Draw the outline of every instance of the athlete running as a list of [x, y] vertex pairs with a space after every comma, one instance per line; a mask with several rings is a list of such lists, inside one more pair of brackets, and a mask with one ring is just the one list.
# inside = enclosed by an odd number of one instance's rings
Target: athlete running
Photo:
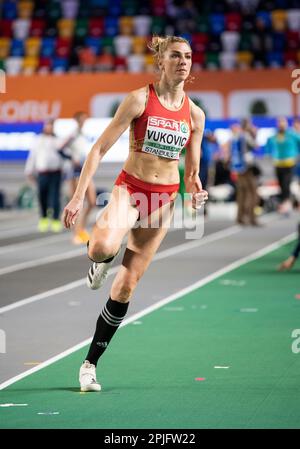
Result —
[[[160, 78], [158, 82], [131, 92], [122, 102], [110, 124], [93, 146], [83, 167], [75, 194], [64, 210], [63, 221], [66, 228], [70, 228], [75, 222], [82, 207], [86, 190], [102, 158], [126, 129], [130, 126], [130, 148], [129, 155], [114, 185], [110, 199], [93, 229], [88, 246], [88, 256], [93, 262], [88, 273], [87, 284], [92, 289], [97, 289], [102, 285], [125, 236], [128, 235], [127, 245], [121, 266], [113, 281], [109, 298], [98, 319], [94, 336], [85, 360], [80, 369], [79, 378], [81, 391], [100, 391], [101, 387], [96, 378], [96, 369], [97, 363], [126, 314], [129, 302], [138, 282], [146, 270], [167, 232], [167, 227], [163, 224], [172, 218], [174, 203], [179, 187], [178, 163], [180, 152], [186, 147], [184, 180], [186, 192], [192, 194], [192, 204], [195, 209], [204, 204], [208, 196], [203, 189], [198, 175], [199, 171], [200, 151], [205, 119], [203, 111], [192, 102], [184, 92], [184, 84], [190, 73], [192, 62], [192, 51], [188, 41], [180, 37], [168, 36], [163, 38], [153, 37], [150, 47], [155, 55], [160, 74]], [[148, 223], [155, 216], [159, 218], [158, 226], [136, 226], [137, 223]]]

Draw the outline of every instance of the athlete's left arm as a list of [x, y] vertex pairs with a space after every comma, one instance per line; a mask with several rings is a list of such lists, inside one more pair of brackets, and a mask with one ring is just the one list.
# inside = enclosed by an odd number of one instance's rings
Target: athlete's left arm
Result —
[[193, 194], [193, 207], [195, 200], [194, 194], [201, 192], [206, 192], [203, 196], [204, 200], [205, 200], [207, 196], [207, 192], [203, 191], [201, 182], [199, 176], [200, 167], [201, 145], [204, 130], [205, 122], [205, 115], [203, 111], [190, 100], [191, 110], [191, 118], [192, 126], [191, 137], [185, 153], [185, 167], [184, 180], [186, 192]]

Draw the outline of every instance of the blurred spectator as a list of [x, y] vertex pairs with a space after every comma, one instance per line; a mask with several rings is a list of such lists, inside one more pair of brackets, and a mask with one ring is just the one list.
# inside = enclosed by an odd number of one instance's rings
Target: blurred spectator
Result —
[[[75, 131], [64, 144], [60, 152], [62, 156], [71, 160], [73, 169], [70, 185], [71, 185], [71, 196], [73, 196], [75, 192], [81, 172], [84, 163], [91, 146], [91, 145], [87, 138], [82, 131], [83, 127], [88, 116], [86, 112], [80, 111], [74, 114], [74, 118], [77, 126]], [[74, 229], [73, 244], [80, 244], [87, 243], [89, 239], [89, 234], [86, 229], [88, 218], [93, 208], [96, 204], [96, 190], [93, 182], [91, 182], [86, 191], [86, 205], [76, 222]]]
[[201, 180], [202, 186], [204, 190], [207, 190], [208, 185], [212, 182], [212, 171], [214, 163], [215, 155], [219, 150], [219, 147], [216, 138], [214, 134], [211, 130], [206, 130], [203, 136], [201, 147], [201, 151], [200, 166], [199, 176]]
[[243, 121], [243, 127], [238, 123], [231, 125], [232, 137], [229, 142], [229, 146], [232, 176], [236, 181], [237, 215], [237, 222], [242, 225], [249, 224], [256, 226], [258, 225], [255, 214], [255, 209], [258, 203], [256, 179], [254, 175], [252, 166], [253, 158], [252, 152], [256, 145], [256, 144], [254, 131], [249, 121]]
[[59, 232], [62, 228], [60, 217], [60, 196], [63, 161], [57, 151], [59, 147], [59, 142], [53, 131], [53, 120], [49, 120], [44, 125], [43, 131], [36, 139], [34, 147], [31, 150], [27, 159], [25, 167], [25, 172], [30, 182], [37, 183], [38, 189], [38, 197], [40, 209], [40, 219], [38, 225], [39, 232], [47, 232], [49, 229], [54, 232]]
[[271, 155], [275, 169], [278, 182], [281, 190], [280, 197], [280, 204], [278, 209], [279, 213], [288, 214], [292, 207], [290, 198], [291, 194], [290, 188], [299, 153], [300, 135], [293, 130], [288, 128], [288, 123], [285, 117], [280, 117], [277, 121], [277, 129], [275, 135], [269, 138], [266, 145], [266, 150], [267, 154]]
[[[300, 139], [300, 118], [298, 117], [296, 117], [293, 122], [293, 128], [296, 134]], [[295, 173], [298, 179], [299, 184], [300, 182], [300, 162], [299, 158], [300, 150], [300, 140], [298, 143], [298, 157], [296, 166]]]

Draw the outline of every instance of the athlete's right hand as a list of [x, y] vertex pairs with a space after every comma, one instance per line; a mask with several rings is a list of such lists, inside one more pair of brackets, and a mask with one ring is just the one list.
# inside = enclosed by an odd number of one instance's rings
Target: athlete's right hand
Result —
[[63, 211], [62, 219], [63, 225], [64, 223], [65, 228], [69, 229], [72, 225], [74, 225], [77, 218], [83, 206], [83, 200], [75, 198], [72, 198], [71, 200], [66, 206]]

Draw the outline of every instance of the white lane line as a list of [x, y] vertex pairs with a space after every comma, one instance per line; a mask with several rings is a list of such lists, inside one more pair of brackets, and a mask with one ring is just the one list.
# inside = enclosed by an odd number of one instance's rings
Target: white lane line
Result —
[[[276, 249], [292, 240], [296, 237], [297, 233], [293, 233], [267, 246], [224, 267], [196, 282], [163, 299], [139, 312], [124, 320], [120, 327], [122, 327], [139, 320], [141, 318], [187, 294], [205, 285], [219, 277], [245, 264], [261, 257]], [[37, 366], [30, 369], [0, 384], [0, 390], [2, 390], [16, 382], [42, 369], [71, 354], [87, 345], [91, 342], [92, 338], [89, 338], [51, 358]]]
[[[202, 238], [201, 240], [193, 241], [176, 246], [172, 248], [161, 251], [155, 255], [152, 262], [160, 260], [164, 258], [169, 257], [176, 254], [181, 252], [190, 250], [196, 247], [211, 243], [223, 238], [229, 237], [229, 236], [241, 231], [241, 227], [236, 226], [211, 234], [206, 237]], [[64, 285], [24, 299], [18, 301], [12, 304], [0, 308], [0, 313], [8, 312], [14, 309], [31, 303], [54, 295], [63, 293], [72, 289], [80, 287], [86, 283], [86, 277], [78, 280]], [[120, 269], [120, 265], [112, 268], [109, 272], [109, 276], [115, 273]]]
[[55, 243], [65, 240], [67, 241], [70, 240], [70, 234], [64, 233], [63, 234], [47, 236], [48, 237], [42, 237], [38, 239], [26, 241], [27, 242], [23, 242], [11, 244], [0, 247], [0, 255], [9, 253], [10, 252], [18, 251], [23, 250], [27, 248], [31, 249], [34, 248], [41, 246]]
[[[4, 268], [0, 268], [0, 276], [21, 270], [34, 267], [56, 262], [78, 256], [86, 253], [86, 246], [82, 247], [74, 250], [62, 253], [28, 261], [21, 262]], [[54, 243], [61, 240], [67, 239], [68, 234], [63, 234], [59, 236], [50, 236], [45, 238], [27, 242], [22, 242], [18, 244], [11, 245], [7, 245], [7, 247], [0, 247], [0, 255], [17, 250], [18, 251], [28, 247], [31, 251], [31, 248], [36, 247], [43, 246], [44, 243]]]
[[[86, 247], [82, 248], [74, 249], [74, 250], [37, 259], [23, 262], [0, 269], [0, 276], [22, 270], [35, 267], [56, 262], [85, 254], [86, 252]], [[236, 225], [223, 230], [219, 231], [201, 239], [192, 240], [182, 245], [177, 246], [166, 251], [169, 251], [168, 255], [172, 255], [177, 253], [176, 248], [182, 247], [181, 251], [189, 250], [210, 242], [210, 241], [214, 241], [216, 234], [221, 236], [217, 238], [222, 238], [233, 234], [241, 231], [242, 229], [240, 226]], [[167, 257], [166, 255], [161, 257]]]
[[22, 225], [22, 226], [21, 230], [20, 227], [15, 227], [1, 231], [1, 238], [0, 243], [4, 238], [24, 236], [29, 234], [32, 233], [36, 233], [37, 231], [37, 226], [35, 225]]
[[59, 254], [57, 254], [37, 259], [29, 261], [24, 262], [0, 269], [0, 276], [25, 269], [48, 264], [64, 260], [86, 254], [86, 246], [79, 248]]

